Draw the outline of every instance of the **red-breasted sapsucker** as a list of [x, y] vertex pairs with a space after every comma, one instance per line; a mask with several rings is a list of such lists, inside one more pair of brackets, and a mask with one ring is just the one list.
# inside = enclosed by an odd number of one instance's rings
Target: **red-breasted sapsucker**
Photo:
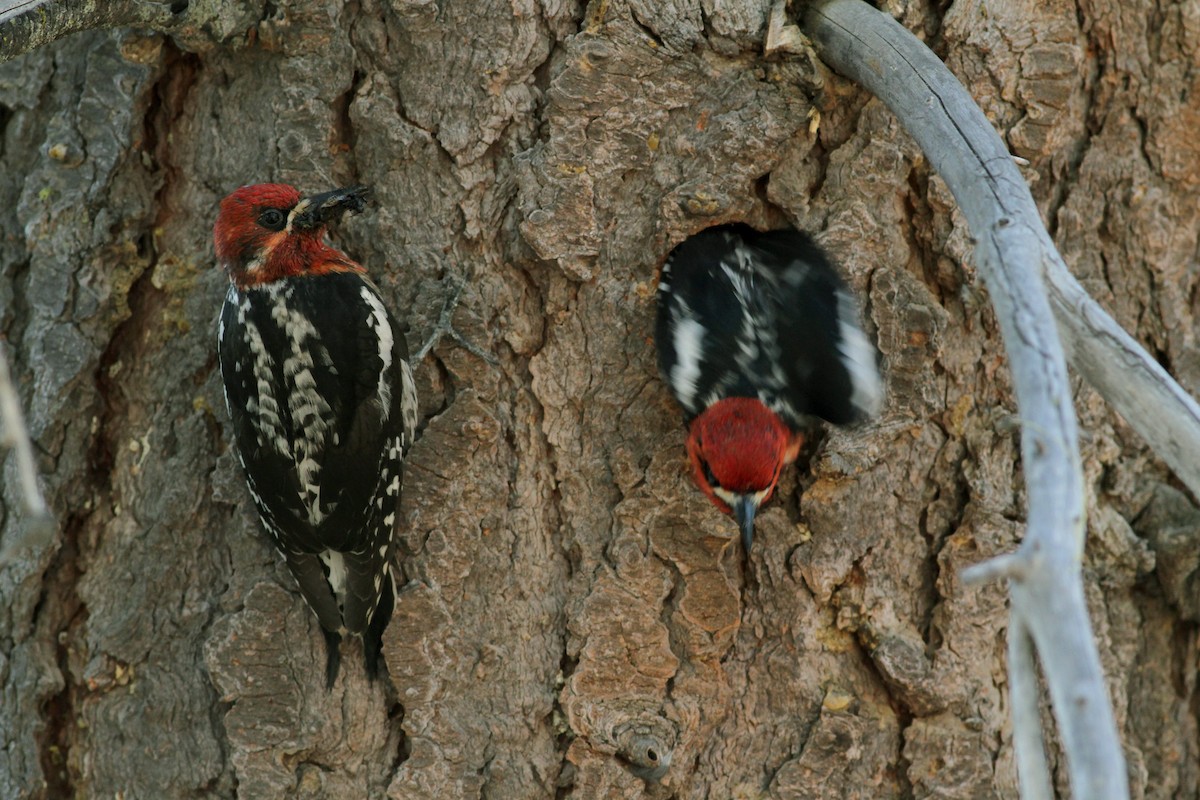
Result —
[[754, 513], [773, 493], [783, 467], [795, 460], [803, 442], [802, 430], [817, 417], [840, 425], [856, 422], [879, 412], [884, 393], [876, 364], [876, 351], [860, 327], [856, 303], [832, 263], [807, 235], [795, 230], [760, 232], [740, 223], [707, 229], [681, 243], [668, 257], [658, 286], [656, 338], [660, 371], [683, 410], [688, 427], [687, 446], [696, 483], [721, 510], [736, 517], [746, 554], [752, 544]]
[[338, 672], [342, 634], [362, 636], [367, 673], [377, 675], [382, 635], [392, 614], [395, 593], [391, 554], [404, 457], [413, 440], [419, 410], [403, 332], [360, 265], [325, 241], [326, 226], [346, 212], [362, 211], [369, 190], [356, 186], [304, 197], [290, 185], [268, 184], [242, 187], [223, 199], [214, 228], [215, 255], [231, 280], [219, 322], [219, 360], [237, 451], [257, 510], [324, 631], [327, 649], [327, 684], [332, 687]]

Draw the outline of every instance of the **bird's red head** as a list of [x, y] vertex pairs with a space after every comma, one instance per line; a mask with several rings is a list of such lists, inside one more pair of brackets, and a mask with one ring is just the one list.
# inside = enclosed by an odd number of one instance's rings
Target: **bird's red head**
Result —
[[792, 430], [771, 410], [755, 398], [733, 397], [715, 402], [691, 422], [687, 440], [687, 446], [696, 483], [723, 512], [733, 514], [739, 523], [745, 548], [748, 553], [753, 535], [753, 517], [758, 508], [771, 497], [783, 468], [795, 460], [803, 441], [802, 436]]
[[346, 211], [357, 213], [365, 207], [368, 187], [354, 186], [303, 198], [293, 186], [281, 184], [258, 184], [240, 188], [223, 199], [213, 231], [215, 249], [219, 263], [229, 272], [231, 280], [240, 288], [269, 283], [287, 277], [305, 274], [320, 274], [336, 271], [363, 271], [361, 266], [324, 241], [325, 227]]

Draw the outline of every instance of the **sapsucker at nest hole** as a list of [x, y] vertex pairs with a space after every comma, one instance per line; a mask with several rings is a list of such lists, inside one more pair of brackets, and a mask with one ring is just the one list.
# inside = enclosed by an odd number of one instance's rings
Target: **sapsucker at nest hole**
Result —
[[854, 423], [877, 413], [883, 402], [883, 389], [876, 363], [876, 351], [860, 328], [857, 305], [832, 263], [807, 235], [795, 230], [759, 232], [741, 223], [710, 228], [686, 240], [668, 255], [658, 288], [656, 338], [660, 371], [683, 410], [688, 427], [687, 447], [696, 483], [724, 513], [732, 513], [740, 527], [745, 554], [750, 552], [755, 512], [773, 493], [783, 467], [795, 460], [804, 441], [801, 431], [817, 417], [836, 424]]
[[327, 649], [327, 686], [332, 686], [339, 670], [341, 637], [347, 633], [362, 636], [367, 673], [377, 675], [383, 633], [393, 610], [395, 588], [391, 567], [391, 551], [405, 455], [412, 442], [417, 422], [417, 400], [404, 335], [361, 266], [325, 241], [325, 227], [346, 212], [362, 211], [369, 190], [358, 186], [305, 197], [289, 185], [267, 184], [242, 187], [222, 200], [214, 230], [215, 254], [231, 280], [219, 322], [219, 361], [238, 454], [259, 515], [323, 628]]

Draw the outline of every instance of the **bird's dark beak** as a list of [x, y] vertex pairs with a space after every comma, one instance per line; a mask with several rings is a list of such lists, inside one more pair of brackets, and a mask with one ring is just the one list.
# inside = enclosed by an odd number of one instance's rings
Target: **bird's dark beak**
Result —
[[754, 518], [757, 508], [754, 498], [748, 494], [739, 497], [733, 508], [733, 514], [740, 528], [743, 547], [745, 557], [749, 556], [754, 534]]
[[337, 189], [303, 198], [292, 212], [291, 225], [293, 230], [314, 230], [338, 221], [343, 213], [347, 211], [355, 215], [364, 209], [371, 190], [366, 186], [360, 185]]

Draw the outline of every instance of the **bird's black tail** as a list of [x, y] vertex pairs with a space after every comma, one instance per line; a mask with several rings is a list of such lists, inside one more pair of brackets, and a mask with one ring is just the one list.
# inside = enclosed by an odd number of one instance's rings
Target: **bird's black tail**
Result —
[[382, 637], [392, 616], [394, 605], [394, 591], [393, 582], [390, 575], [384, 578], [381, 595], [368, 627], [363, 635], [364, 655], [365, 665], [368, 676], [372, 679], [378, 678], [380, 666], [382, 662]]
[[336, 680], [340, 666], [340, 648], [341, 636], [337, 633], [332, 632], [322, 629], [326, 645], [327, 655], [326, 686], [327, 690], [331, 690]]

